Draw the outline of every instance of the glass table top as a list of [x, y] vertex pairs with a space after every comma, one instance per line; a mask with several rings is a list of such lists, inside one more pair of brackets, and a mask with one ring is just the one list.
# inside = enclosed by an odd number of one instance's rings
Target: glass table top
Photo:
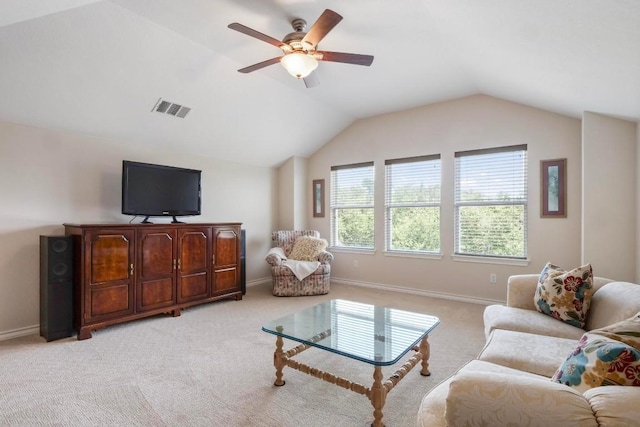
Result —
[[371, 364], [380, 366], [393, 365], [416, 345], [439, 324], [439, 319], [434, 316], [346, 300], [334, 299], [269, 322], [262, 327], [263, 331]]

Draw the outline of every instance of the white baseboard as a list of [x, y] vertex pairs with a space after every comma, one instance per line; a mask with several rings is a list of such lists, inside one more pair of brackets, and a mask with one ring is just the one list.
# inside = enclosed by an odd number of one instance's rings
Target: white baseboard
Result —
[[362, 287], [396, 292], [414, 295], [430, 297], [484, 305], [501, 304], [505, 304], [505, 301], [474, 297], [423, 290], [413, 288], [409, 288], [393, 285], [367, 282], [357, 281], [347, 279], [332, 277], [330, 282], [333, 284]]
[[39, 325], [35, 325], [27, 327], [6, 331], [0, 331], [0, 341], [8, 340], [11, 339], [30, 335], [39, 334], [40, 330]]
[[272, 282], [272, 278], [270, 277], [265, 277], [267, 278], [254, 279], [256, 280], [247, 281], [246, 286], [248, 287], [259, 286], [257, 285], [267, 284]]
[[[366, 282], [334, 277], [332, 275], [331, 280], [332, 284], [361, 287], [402, 293], [414, 295], [458, 301], [484, 305], [501, 304], [505, 304], [506, 300], [495, 300], [475, 297], [422, 290], [387, 284]], [[271, 283], [271, 277], [267, 277], [247, 282], [247, 287]]]

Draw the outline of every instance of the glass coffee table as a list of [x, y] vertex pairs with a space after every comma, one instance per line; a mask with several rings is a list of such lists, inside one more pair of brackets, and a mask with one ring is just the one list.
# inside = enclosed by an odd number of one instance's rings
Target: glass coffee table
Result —
[[[263, 331], [276, 335], [276, 348], [274, 354], [274, 365], [276, 369], [275, 386], [281, 386], [285, 384], [282, 371], [285, 366], [292, 368], [363, 395], [367, 396], [374, 408], [373, 427], [382, 427], [383, 409], [387, 394], [417, 363], [421, 362], [421, 375], [426, 376], [430, 375], [428, 362], [430, 349], [427, 339], [429, 334], [439, 323], [439, 319], [434, 316], [345, 300], [334, 299], [272, 321], [262, 327]], [[310, 347], [314, 347], [363, 362], [374, 366], [373, 383], [370, 388], [349, 380], [296, 361], [291, 358]], [[381, 367], [395, 364], [411, 350], [416, 351], [394, 374], [384, 381]], [[302, 343], [287, 351], [283, 350], [284, 338]]]

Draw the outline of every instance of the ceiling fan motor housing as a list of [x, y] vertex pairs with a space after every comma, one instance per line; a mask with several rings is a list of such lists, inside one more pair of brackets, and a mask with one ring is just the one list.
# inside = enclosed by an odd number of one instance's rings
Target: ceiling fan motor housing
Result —
[[291, 25], [295, 31], [288, 34], [284, 37], [282, 41], [293, 49], [293, 51], [301, 51], [308, 52], [314, 50], [312, 45], [308, 43], [301, 43], [306, 34], [305, 30], [307, 25], [306, 20], [299, 18], [297, 18], [291, 21]]

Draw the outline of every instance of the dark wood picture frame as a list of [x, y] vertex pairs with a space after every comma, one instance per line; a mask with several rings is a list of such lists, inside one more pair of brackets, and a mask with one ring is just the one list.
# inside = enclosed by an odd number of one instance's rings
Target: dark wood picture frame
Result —
[[313, 181], [312, 189], [313, 205], [313, 217], [325, 217], [325, 206], [324, 187], [325, 179], [318, 179]]
[[541, 218], [566, 218], [567, 214], [566, 199], [566, 167], [567, 159], [555, 159], [551, 160], [541, 160]]

